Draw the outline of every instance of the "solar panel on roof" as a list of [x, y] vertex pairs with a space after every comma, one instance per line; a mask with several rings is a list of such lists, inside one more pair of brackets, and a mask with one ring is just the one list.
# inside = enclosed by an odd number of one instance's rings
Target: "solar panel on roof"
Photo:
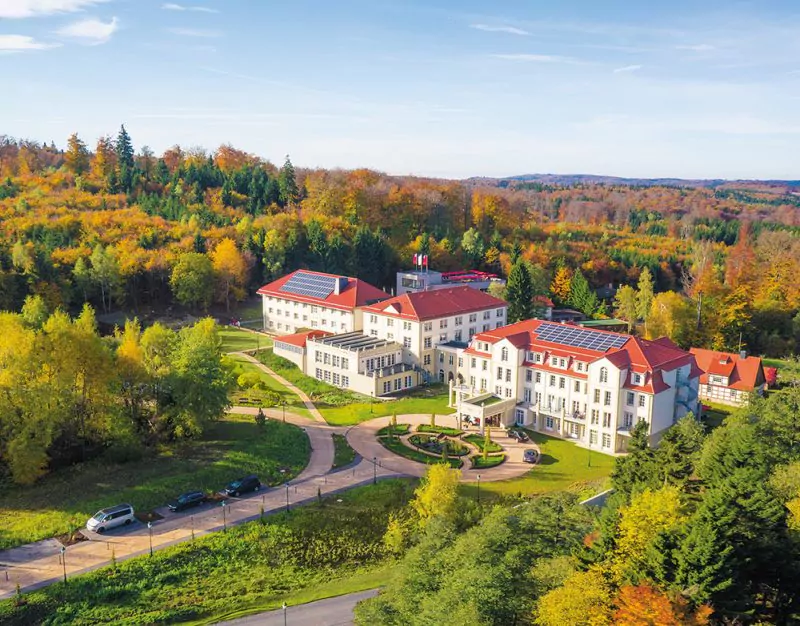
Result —
[[627, 336], [605, 333], [601, 333], [586, 329], [556, 324], [541, 324], [537, 331], [537, 337], [544, 341], [601, 352], [604, 352], [612, 348], [620, 348], [627, 340]]
[[321, 299], [326, 299], [334, 290], [337, 278], [329, 276], [324, 276], [298, 271], [278, 290], [283, 292], [313, 297]]

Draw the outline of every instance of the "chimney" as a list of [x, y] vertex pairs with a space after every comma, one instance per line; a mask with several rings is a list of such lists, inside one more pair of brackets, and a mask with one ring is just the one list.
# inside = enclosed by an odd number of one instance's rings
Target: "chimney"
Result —
[[337, 295], [341, 294], [346, 287], [348, 283], [348, 278], [346, 277], [340, 276], [336, 278], [334, 284], [334, 294]]
[[745, 350], [741, 350], [739, 354], [740, 359], [744, 360], [745, 359], [747, 358], [747, 353]]

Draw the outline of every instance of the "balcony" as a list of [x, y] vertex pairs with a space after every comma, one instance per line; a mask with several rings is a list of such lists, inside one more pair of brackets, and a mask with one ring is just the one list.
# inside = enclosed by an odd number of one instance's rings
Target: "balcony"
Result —
[[631, 436], [631, 431], [633, 428], [633, 423], [629, 424], [624, 424], [620, 425], [617, 429], [617, 433], [624, 436]]
[[577, 421], [585, 421], [586, 417], [585, 413], [578, 411], [570, 412], [565, 412], [565, 418], [570, 420]]

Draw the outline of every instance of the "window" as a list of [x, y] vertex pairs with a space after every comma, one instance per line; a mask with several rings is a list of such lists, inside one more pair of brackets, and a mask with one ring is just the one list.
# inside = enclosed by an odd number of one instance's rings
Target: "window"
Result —
[[508, 361], [508, 349], [507, 347], [503, 347], [501, 351], [501, 361]]
[[316, 306], [312, 306], [311, 308], [311, 312], [312, 314], [316, 314], [317, 312], [317, 308]]
[[583, 370], [583, 363], [581, 362], [577, 362], [576, 364], [576, 368], [578, 372], [582, 372]]
[[458, 366], [459, 368], [463, 367], [463, 357], [459, 357], [458, 360]]
[[481, 382], [481, 386], [480, 387], [481, 391], [482, 391], [486, 390], [487, 386], [487, 382], [486, 379], [482, 378], [480, 382]]
[[556, 377], [553, 375], [551, 375], [549, 379], [549, 386], [553, 387], [554, 386], [555, 386], [556, 381]]
[[590, 436], [589, 441], [590, 445], [596, 445], [598, 441], [598, 435], [597, 431], [593, 430], [590, 431]]
[[502, 380], [503, 376], [503, 369], [502, 367], [498, 367], [497, 370], [497, 380]]
[[565, 379], [564, 377], [560, 377], [559, 380], [559, 389], [564, 389], [565, 387]]
[[477, 314], [474, 313], [469, 315], [469, 322], [476, 322], [477, 320]]
[[468, 333], [469, 338], [471, 339], [476, 333], [476, 328], [474, 327], [470, 327]]
[[322, 354], [319, 352], [315, 352], [315, 362], [319, 363], [322, 362]]
[[575, 381], [574, 384], [574, 391], [577, 393], [581, 392], [580, 391], [580, 383], [579, 381]]
[[470, 379], [470, 388], [473, 388], [474, 390], [475, 386], [476, 380], [474, 376], [471, 376]]
[[541, 403], [541, 393], [537, 392], [535, 395], [535, 403], [536, 405], [540, 405]]
[[482, 327], [482, 331], [485, 332], [489, 331], [490, 329], [490, 324], [484, 324]]
[[449, 365], [452, 366], [454, 363], [454, 355], [452, 354], [450, 354], [448, 358]]
[[320, 368], [316, 368], [315, 372], [315, 376], [316, 378], [321, 380], [323, 376], [322, 374], [322, 370]]
[[536, 352], [534, 360], [537, 363], [541, 363], [542, 361], [542, 355]]
[[429, 349], [432, 347], [432, 338], [430, 337], [425, 337], [424, 342], [424, 348]]
[[392, 318], [388, 318], [387, 321], [387, 326], [389, 327], [393, 327], [394, 325], [394, 319]]
[[411, 322], [405, 321], [403, 323], [403, 330], [411, 330]]
[[337, 326], [337, 322], [336, 321], [332, 321], [331, 324], [331, 326], [334, 330]]
[[605, 428], [609, 428], [611, 424], [611, 414], [607, 412], [603, 412], [603, 427]]
[[370, 322], [373, 323], [377, 323], [377, 316], [375, 315], [370, 315]]
[[455, 317], [455, 325], [458, 326], [462, 325], [463, 321], [463, 317], [462, 316], [459, 316]]
[[545, 421], [545, 428], [548, 430], [553, 430], [555, 426], [555, 422], [554, 418], [550, 416], [546, 416]]
[[331, 380], [331, 372], [327, 370], [325, 370], [324, 373], [324, 379], [326, 382], [330, 382]]
[[536, 372], [535, 378], [535, 382], [537, 383], [541, 383], [542, 373], [540, 372]]
[[505, 397], [507, 398], [511, 398], [512, 396], [512, 389], [510, 388], [506, 388], [505, 391]]
[[411, 348], [411, 338], [409, 337], [404, 337], [403, 340], [403, 346], [406, 348]]
[[439, 364], [444, 363], [444, 353], [439, 352]]
[[558, 360], [556, 357], [552, 357], [551, 360], [551, 365], [553, 366], [557, 366], [558, 362]]
[[595, 425], [600, 423], [599, 422], [599, 410], [597, 409], [592, 409], [591, 414], [591, 424]]
[[330, 364], [330, 355], [327, 353], [325, 353], [323, 359], [323, 363], [327, 365], [328, 364]]
[[349, 387], [349, 377], [347, 376], [342, 376], [342, 386], [345, 387]]
[[424, 357], [424, 365], [430, 365], [431, 361], [431, 356], [428, 354], [427, 353]]
[[611, 436], [608, 434], [603, 434], [602, 443], [602, 447], [606, 448], [610, 448], [611, 446]]
[[486, 360], [482, 360], [482, 369], [483, 371], [487, 371], [488, 369], [488, 361]]
[[344, 369], [348, 369], [349, 364], [349, 360], [348, 359], [343, 357], [341, 361], [343, 370]]
[[394, 380], [394, 390], [396, 391], [400, 390], [402, 381], [401, 378], [398, 378]]
[[471, 358], [471, 366], [472, 368], [476, 368], [476, 360], [473, 356], [473, 358]]
[[332, 358], [332, 365], [335, 367], [339, 367], [340, 365], [340, 357], [336, 355], [335, 354]]
[[333, 375], [333, 384], [337, 386], [341, 385], [340, 384], [340, 376], [339, 374], [334, 372]]
[[519, 409], [518, 408], [515, 412], [515, 422], [518, 424], [523, 424], [524, 422], [524, 411]]
[[525, 388], [523, 392], [523, 398], [524, 402], [528, 402], [528, 404], [531, 400], [531, 391], [529, 388]]
[[483, 319], [485, 320], [489, 320], [491, 316], [491, 312], [489, 311], [484, 311], [483, 314]]
[[528, 369], [527, 371], [526, 369], [526, 382], [531, 382], [533, 377], [533, 373], [532, 370]]
[[634, 405], [634, 393], [632, 392], [627, 392], [626, 397], [626, 404], [630, 406]]
[[378, 335], [378, 333], [376, 329], [372, 329], [371, 331], [370, 329], [370, 336], [377, 337]]
[[633, 414], [625, 411], [624, 416], [623, 423], [625, 427], [631, 427], [633, 423]]
[[303, 320], [304, 322], [308, 320], [308, 316], [307, 315], [303, 315]]
[[454, 340], [458, 342], [461, 342], [462, 340], [462, 330], [458, 329], [460, 330], [456, 330], [454, 334]]
[[600, 383], [608, 383], [608, 368], [604, 367], [601, 367], [600, 372]]
[[639, 407], [645, 407], [646, 404], [645, 397], [644, 395], [640, 395], [639, 398]]
[[446, 319], [441, 319], [440, 322], [440, 328], [447, 328], [448, 326], [448, 320]]
[[407, 389], [408, 388], [412, 386], [412, 377], [410, 376], [406, 376], [404, 380], [404, 385]]
[[327, 319], [322, 319], [322, 326], [326, 326], [327, 324]]
[[594, 401], [595, 403], [599, 403], [600, 401], [600, 390], [596, 389], [594, 391]]
[[510, 383], [511, 381], [511, 376], [512, 372], [511, 369], [506, 369], [506, 372], [505, 381]]
[[494, 392], [496, 396], [500, 397], [502, 394], [502, 388], [500, 385], [496, 385], [494, 389]]
[[611, 406], [611, 393], [610, 391], [606, 391], [604, 395], [604, 406]]
[[432, 322], [426, 322], [423, 327], [424, 331], [428, 332], [432, 330]]
[[633, 380], [634, 384], [639, 385], [641, 384], [642, 380], [642, 376], [639, 374], [634, 374], [633, 376]]
[[503, 317], [504, 311], [505, 310], [501, 308], [496, 310], [496, 317], [501, 318], [499, 317]]
[[387, 393], [391, 392], [391, 381], [385, 381], [383, 384], [383, 393]]
[[563, 359], [559, 359], [559, 367], [565, 368], [564, 367], [566, 366], [566, 362], [565, 359], [561, 358]]

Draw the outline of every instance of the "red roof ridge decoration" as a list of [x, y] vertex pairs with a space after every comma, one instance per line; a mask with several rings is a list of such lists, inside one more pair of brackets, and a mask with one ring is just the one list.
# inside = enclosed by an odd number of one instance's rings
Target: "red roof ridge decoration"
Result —
[[760, 357], [750, 356], [743, 356], [738, 354], [699, 348], [691, 348], [690, 350], [702, 372], [700, 379], [701, 384], [709, 384], [710, 375], [723, 377], [728, 379], [727, 387], [741, 391], [752, 391], [764, 384], [766, 379], [762, 361]]
[[[301, 269], [290, 273], [258, 289], [257, 294], [264, 296], [271, 296], [293, 301], [329, 307], [334, 309], [350, 311], [390, 297], [386, 292], [358, 278], [348, 277], [309, 270]], [[333, 278], [347, 278], [347, 285], [337, 294], [333, 292], [325, 298], [286, 292], [280, 290], [297, 272]]]
[[[494, 309], [507, 306], [506, 302], [483, 292], [467, 286], [452, 287], [427, 291], [411, 292], [390, 298], [364, 308], [364, 312], [393, 316], [418, 321], [447, 317], [489, 309]], [[389, 312], [390, 307], [395, 310]]]

